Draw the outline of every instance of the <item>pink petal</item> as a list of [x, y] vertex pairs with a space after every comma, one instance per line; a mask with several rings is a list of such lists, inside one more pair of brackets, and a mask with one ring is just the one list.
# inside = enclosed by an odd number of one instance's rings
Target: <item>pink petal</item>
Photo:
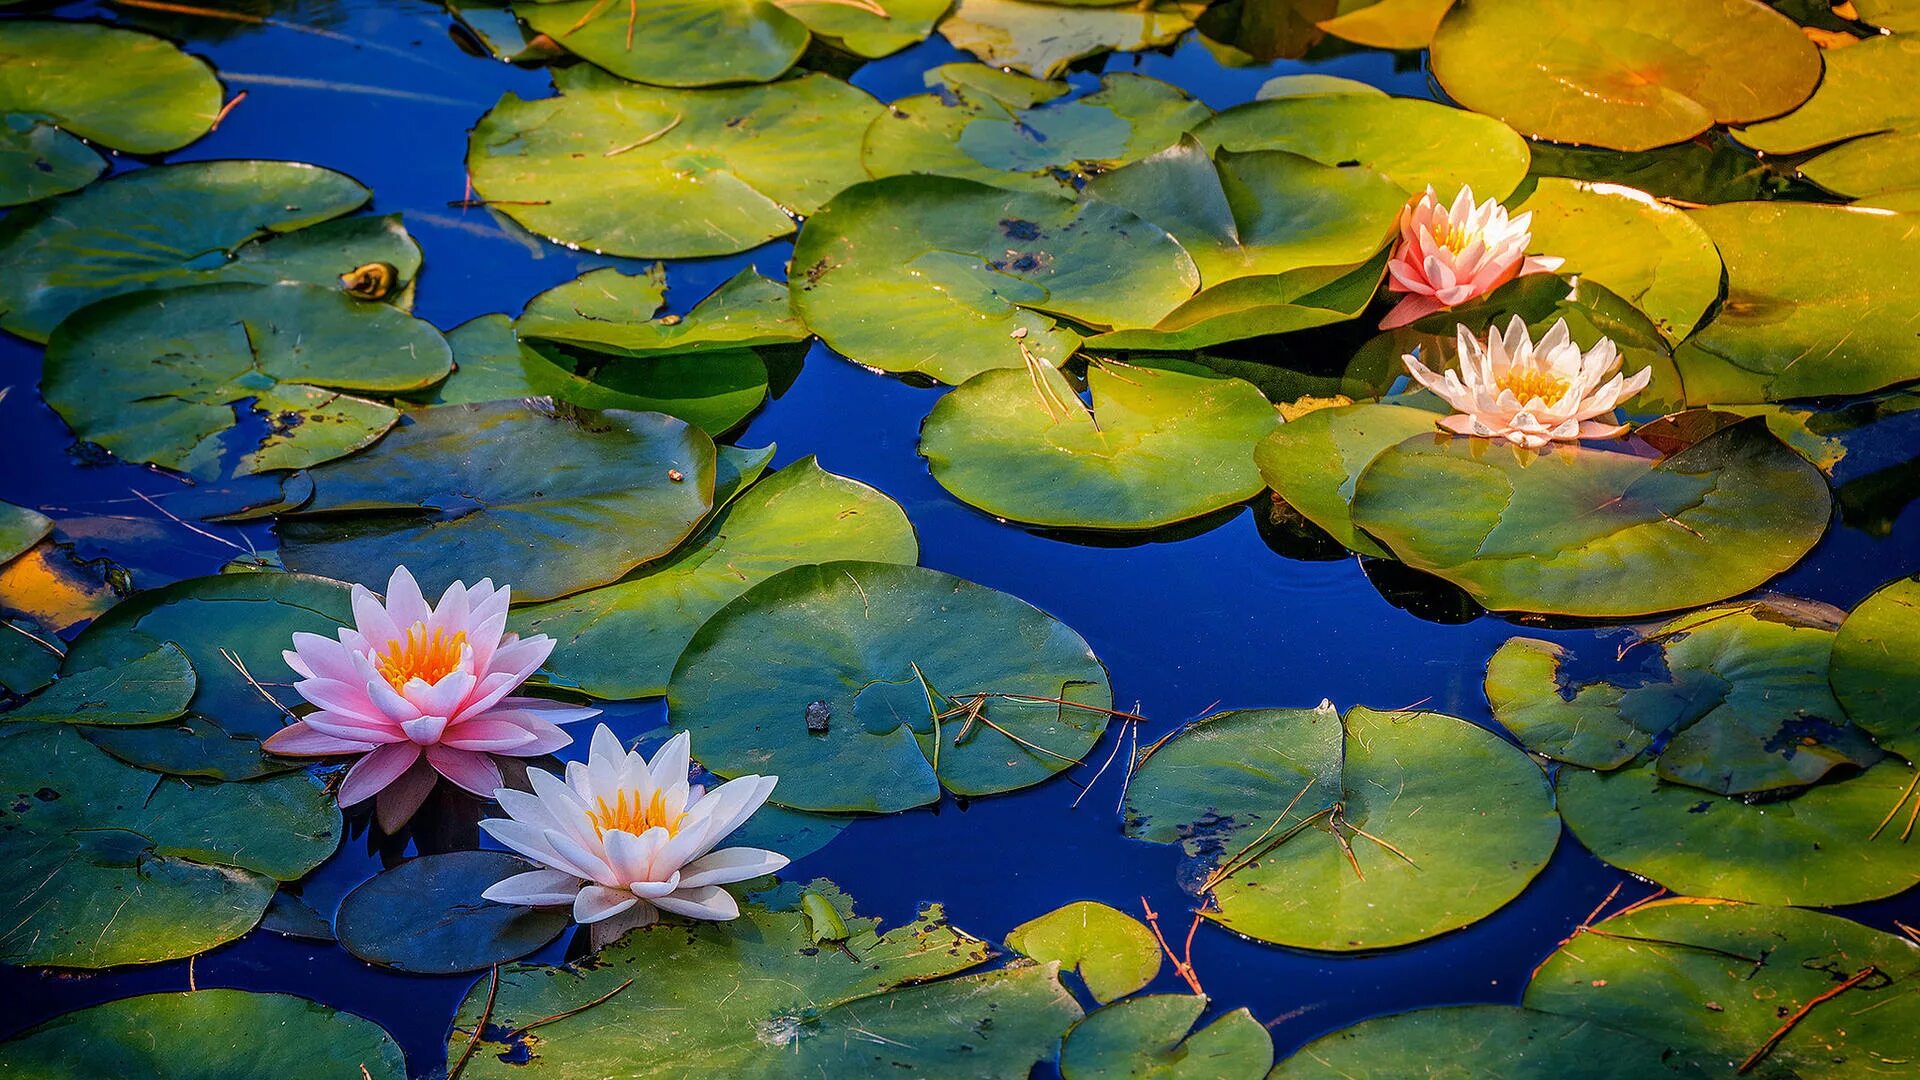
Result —
[[355, 805], [373, 796], [403, 775], [419, 756], [419, 748], [410, 742], [401, 742], [378, 747], [360, 759], [349, 771], [338, 792], [338, 801], [342, 807]]
[[351, 604], [358, 632], [369, 641], [393, 641], [401, 636], [386, 610], [365, 586], [356, 584], [352, 587]]
[[432, 745], [439, 742], [448, 725], [448, 719], [442, 716], [424, 716], [402, 724], [401, 728], [411, 742], [424, 746]]
[[417, 624], [425, 624], [431, 619], [431, 612], [416, 581], [407, 568], [403, 566], [396, 566], [391, 575], [386, 589], [386, 611], [389, 618], [396, 627], [403, 630]]
[[486, 718], [465, 721], [452, 726], [437, 740], [443, 745], [453, 749], [480, 752], [519, 754], [519, 749], [535, 741], [538, 736], [527, 728], [503, 718], [490, 716]]
[[484, 798], [491, 797], [494, 791], [503, 785], [499, 767], [485, 754], [451, 748], [442, 744], [435, 744], [425, 748], [427, 759], [434, 769], [460, 787]]
[[315, 730], [303, 720], [288, 725], [262, 742], [262, 748], [270, 752], [287, 756], [324, 756], [366, 752], [375, 749], [376, 743], [342, 738]]
[[1410, 324], [1425, 316], [1443, 309], [1444, 306], [1432, 297], [1418, 294], [1409, 294], [1399, 301], [1381, 322], [1379, 328], [1383, 330], [1393, 329]]
[[390, 835], [397, 833], [419, 810], [437, 782], [439, 776], [423, 761], [416, 760], [400, 778], [379, 792], [375, 800], [375, 813], [377, 822], [382, 830]]

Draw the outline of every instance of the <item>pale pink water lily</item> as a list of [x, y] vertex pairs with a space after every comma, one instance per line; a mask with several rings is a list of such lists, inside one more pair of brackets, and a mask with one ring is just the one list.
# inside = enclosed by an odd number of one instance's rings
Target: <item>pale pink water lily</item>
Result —
[[1504, 333], [1492, 327], [1483, 343], [1463, 325], [1457, 328], [1458, 368], [1437, 376], [1412, 353], [1402, 359], [1414, 379], [1459, 412], [1439, 420], [1440, 425], [1458, 434], [1506, 440], [1523, 447], [1540, 448], [1554, 441], [1613, 437], [1624, 432], [1627, 426], [1612, 422], [1614, 408], [1646, 387], [1653, 371], [1649, 367], [1627, 378], [1618, 373], [1622, 362], [1615, 344], [1604, 336], [1585, 352], [1572, 340], [1564, 320], [1558, 320], [1535, 344], [1523, 320], [1515, 315]]
[[414, 814], [441, 775], [471, 793], [489, 797], [503, 782], [495, 756], [526, 757], [549, 753], [572, 743], [560, 725], [596, 716], [598, 711], [535, 698], [508, 696], [543, 664], [556, 644], [543, 634], [523, 639], [505, 629], [511, 589], [483, 580], [471, 588], [456, 580], [431, 607], [405, 566], [393, 570], [384, 603], [358, 583], [350, 591], [355, 626], [341, 628], [334, 637], [297, 632], [283, 658], [299, 677], [293, 689], [316, 709], [263, 742], [271, 752], [293, 756], [360, 755], [339, 786], [338, 801], [348, 807], [374, 797], [381, 827], [393, 832]]
[[1528, 256], [1525, 249], [1531, 241], [1531, 211], [1510, 219], [1505, 208], [1492, 198], [1476, 207], [1471, 188], [1463, 186], [1450, 207], [1441, 203], [1430, 185], [1425, 193], [1402, 210], [1399, 220], [1399, 240], [1388, 265], [1390, 291], [1406, 294], [1381, 322], [1381, 330], [1404, 326], [1430, 314], [1484, 296], [1518, 276], [1555, 271], [1565, 260], [1556, 257]]
[[592, 735], [587, 763], [569, 762], [565, 780], [539, 769], [528, 770], [533, 793], [503, 788], [494, 794], [509, 818], [481, 820], [480, 826], [501, 843], [544, 867], [507, 878], [484, 890], [483, 897], [503, 903], [537, 906], [571, 905], [576, 922], [595, 925], [595, 947], [656, 920], [661, 910], [692, 918], [721, 921], [738, 917], [737, 900], [722, 887], [781, 870], [790, 860], [774, 852], [750, 847], [714, 848], [764, 804], [777, 778], [750, 775], [733, 778], [709, 792], [689, 782], [690, 740], [685, 731], [671, 738], [650, 761], [625, 748], [603, 723]]

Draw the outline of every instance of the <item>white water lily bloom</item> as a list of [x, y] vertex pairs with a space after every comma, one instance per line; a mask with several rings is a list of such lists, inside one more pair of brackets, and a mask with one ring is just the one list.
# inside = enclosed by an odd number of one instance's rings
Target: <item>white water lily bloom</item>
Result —
[[539, 769], [528, 769], [533, 794], [503, 788], [494, 794], [510, 818], [483, 820], [479, 825], [502, 844], [546, 867], [510, 877], [484, 890], [485, 899], [528, 906], [571, 905], [577, 922], [596, 924], [596, 942], [656, 921], [660, 910], [698, 919], [731, 920], [739, 914], [737, 902], [722, 886], [776, 872], [789, 862], [785, 856], [758, 848], [714, 848], [765, 803], [777, 778], [743, 775], [708, 791], [689, 782], [690, 746], [687, 733], [676, 734], [650, 761], [626, 749], [604, 724], [591, 737], [589, 761], [568, 763], [565, 780]]
[[1504, 332], [1491, 327], [1483, 343], [1463, 325], [1457, 327], [1458, 367], [1439, 376], [1422, 364], [1415, 353], [1402, 359], [1414, 379], [1459, 411], [1439, 423], [1457, 434], [1503, 439], [1524, 447], [1541, 448], [1554, 441], [1612, 437], [1623, 433], [1627, 426], [1613, 422], [1613, 409], [1646, 387], [1651, 377], [1651, 367], [1626, 378], [1617, 372], [1622, 362], [1614, 342], [1604, 337], [1585, 352], [1571, 338], [1565, 320], [1558, 320], [1535, 344], [1523, 320], [1515, 315]]
[[1531, 211], [1512, 218], [1497, 200], [1490, 199], [1476, 206], [1470, 186], [1462, 188], [1451, 205], [1441, 203], [1430, 185], [1424, 194], [1404, 208], [1399, 219], [1400, 238], [1388, 265], [1390, 291], [1406, 294], [1380, 324], [1383, 330], [1404, 326], [1434, 312], [1459, 305], [1489, 293], [1517, 277], [1557, 270], [1564, 262], [1559, 257], [1529, 256]]

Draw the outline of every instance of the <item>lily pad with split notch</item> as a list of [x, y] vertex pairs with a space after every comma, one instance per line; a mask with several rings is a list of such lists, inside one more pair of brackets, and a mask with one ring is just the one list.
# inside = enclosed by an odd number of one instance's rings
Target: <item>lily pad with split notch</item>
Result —
[[1262, 1080], [1272, 1063], [1274, 1046], [1266, 1029], [1245, 1007], [1226, 1013], [1198, 1030], [1191, 1030], [1209, 1003], [1207, 998], [1196, 995], [1145, 995], [1113, 1003], [1088, 1014], [1069, 1031], [1061, 1051], [1060, 1070], [1066, 1080]]
[[486, 900], [480, 895], [487, 887], [535, 866], [509, 853], [477, 850], [421, 855], [377, 874], [346, 895], [335, 918], [335, 931], [342, 946], [355, 956], [370, 963], [410, 973], [440, 975], [478, 971], [525, 956], [545, 946], [573, 925], [570, 907], [531, 908]]
[[726, 281], [684, 315], [660, 315], [667, 283], [658, 266], [647, 275], [627, 275], [612, 267], [594, 270], [533, 297], [513, 326], [521, 338], [552, 342], [609, 356], [646, 357], [702, 351], [726, 351], [803, 342], [810, 334], [793, 312], [786, 284], [763, 277], [750, 266]]
[[1920, 39], [1907, 33], [1866, 38], [1838, 49], [1823, 50], [1824, 74], [1820, 87], [1803, 105], [1785, 116], [1739, 129], [1734, 135], [1742, 143], [1766, 154], [1790, 156], [1818, 150], [1795, 171], [1826, 189], [1852, 198], [1920, 187], [1920, 166], [1914, 162], [1920, 139]]
[[1390, 557], [1388, 552], [1354, 526], [1349, 508], [1360, 472], [1381, 452], [1419, 434], [1434, 431], [1440, 414], [1409, 406], [1368, 402], [1314, 410], [1280, 425], [1255, 447], [1254, 461], [1265, 483], [1294, 510], [1353, 552], [1380, 558]]
[[1008, 949], [1040, 962], [1056, 961], [1079, 975], [1097, 1002], [1106, 1003], [1126, 996], [1148, 985], [1161, 968], [1161, 949], [1151, 930], [1131, 916], [1096, 901], [1076, 901], [1015, 927], [1004, 940]]

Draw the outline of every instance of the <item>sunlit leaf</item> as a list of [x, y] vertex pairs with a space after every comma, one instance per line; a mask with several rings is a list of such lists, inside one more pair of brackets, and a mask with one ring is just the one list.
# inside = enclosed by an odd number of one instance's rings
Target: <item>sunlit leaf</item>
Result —
[[1266, 484], [1291, 507], [1348, 548], [1366, 556], [1389, 557], [1389, 553], [1354, 527], [1349, 510], [1355, 484], [1364, 467], [1386, 449], [1424, 432], [1434, 431], [1439, 415], [1428, 410], [1398, 405], [1366, 403], [1317, 410], [1288, 421], [1263, 439], [1256, 448], [1255, 462]]
[[1920, 716], [1913, 707], [1920, 687], [1920, 579], [1908, 577], [1897, 580], [1878, 589], [1847, 616], [1833, 642], [1830, 674], [1833, 691], [1853, 721], [1868, 731], [1885, 747], [1910, 758], [1920, 753]]
[[1033, 0], [955, 0], [952, 11], [939, 25], [940, 34], [955, 47], [971, 53], [984, 63], [1017, 70], [1038, 78], [1055, 78], [1075, 59], [1110, 51], [1136, 51], [1173, 42], [1191, 26], [1206, 6], [1203, 0], [1152, 0], [1123, 7], [1067, 5]]
[[1161, 949], [1151, 931], [1136, 919], [1109, 906], [1093, 901], [1080, 901], [1066, 905], [1014, 928], [1005, 938], [1006, 947], [1039, 962], [1058, 961], [1063, 969], [1076, 971], [1096, 1000], [1105, 1004], [1145, 987], [1161, 969]]
[[1824, 52], [1825, 73], [1818, 90], [1807, 102], [1786, 116], [1740, 129], [1735, 134], [1742, 143], [1764, 153], [1788, 155], [1831, 146], [1798, 166], [1798, 172], [1831, 191], [1854, 197], [1920, 186], [1920, 166], [1914, 162], [1920, 147], [1920, 38], [1897, 35], [1866, 39], [1855, 46]]

